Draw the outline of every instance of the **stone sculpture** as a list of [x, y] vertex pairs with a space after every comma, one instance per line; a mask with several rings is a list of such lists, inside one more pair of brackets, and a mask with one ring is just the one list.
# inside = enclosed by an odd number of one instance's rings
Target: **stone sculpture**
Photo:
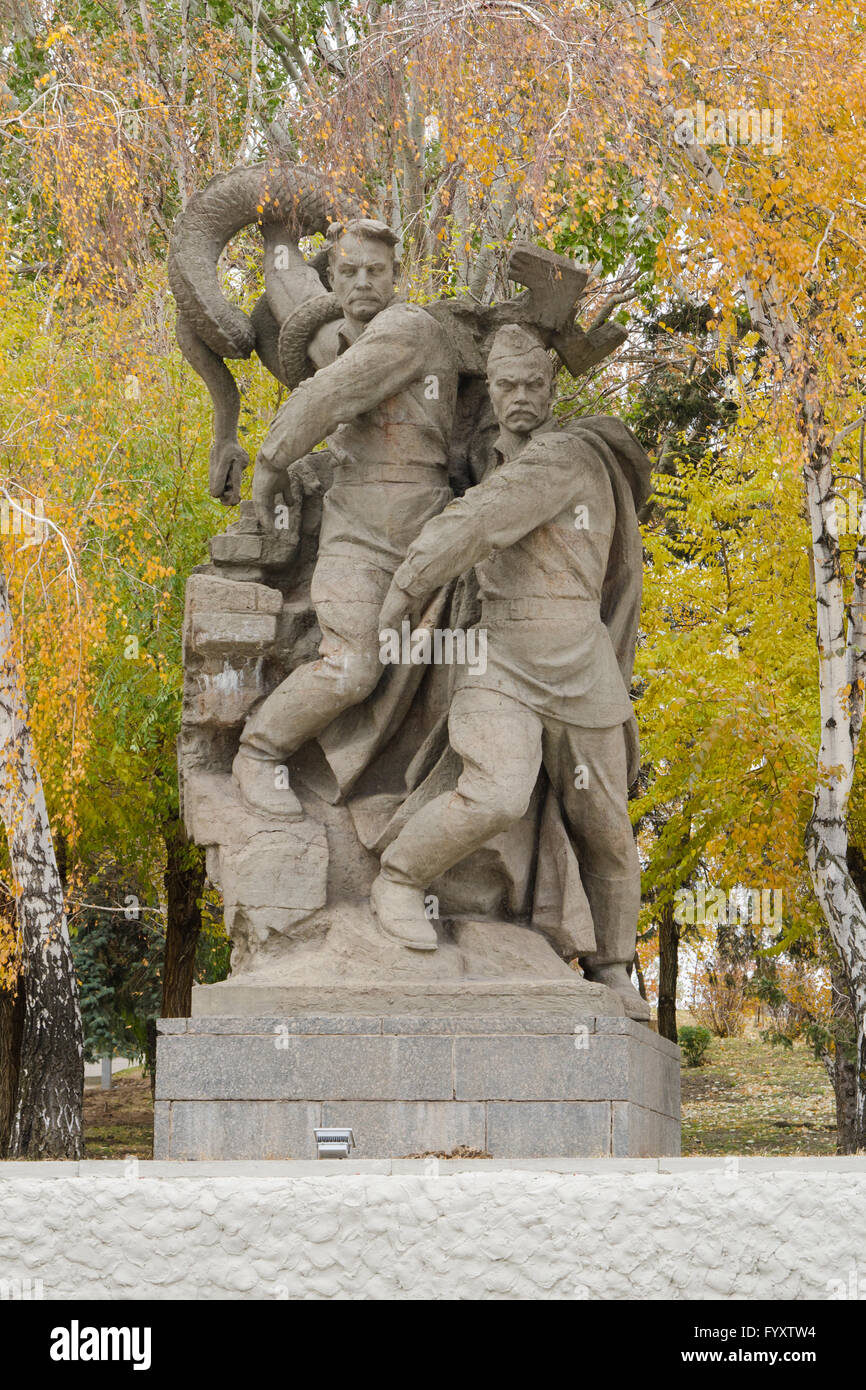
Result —
[[[382, 855], [382, 871], [371, 889], [375, 912], [386, 934], [416, 949], [437, 949], [437, 936], [423, 910], [427, 885], [526, 814], [542, 763], [563, 809], [578, 855], [596, 938], [596, 951], [580, 960], [586, 977], [614, 988], [638, 1017], [645, 1010], [630, 980], [640, 896], [640, 873], [627, 804], [627, 751], [624, 728], [634, 715], [609, 631], [601, 619], [601, 602], [615, 529], [635, 531], [633, 512], [618, 507], [601, 452], [638, 453], [626, 428], [617, 440], [615, 420], [596, 441], [586, 422], [578, 433], [559, 429], [553, 417], [554, 367], [538, 338], [517, 326], [500, 328], [488, 354], [488, 386], [500, 433], [495, 443], [496, 465], [484, 480], [424, 525], [395, 575], [382, 610], [381, 627], [396, 626], [435, 589], [474, 566], [479, 582], [488, 661], [483, 671], [460, 669], [449, 713], [449, 741], [464, 763], [457, 786], [416, 811]], [[624, 568], [617, 578], [623, 593], [638, 585], [638, 573]]]
[[[192, 1018], [159, 1020], [154, 1145], [156, 1158], [243, 1159], [314, 1157], [316, 1126], [352, 1127], [359, 1158], [472, 1153], [500, 1158], [666, 1154], [679, 1152], [678, 1049], [643, 1025], [649, 1010], [629, 980], [639, 899], [637, 859], [625, 800], [637, 766], [637, 735], [629, 695], [640, 607], [642, 550], [636, 516], [649, 491], [649, 461], [623, 423], [602, 416], [561, 423], [551, 413], [556, 360], [577, 377], [623, 341], [625, 329], [606, 321], [584, 332], [577, 321], [588, 270], [527, 241], [512, 244], [506, 271], [524, 290], [485, 307], [458, 297], [415, 306], [395, 296], [395, 236], [366, 203], [309, 169], [283, 164], [222, 174], [189, 201], [174, 234], [169, 264], [182, 351], [207, 384], [215, 407], [209, 490], [226, 506], [238, 504], [247, 455], [238, 437], [240, 398], [225, 360], [256, 354], [289, 392], [256, 458], [251, 496], [188, 581], [184, 633], [184, 703], [178, 755], [182, 807], [191, 838], [207, 847], [208, 876], [220, 887], [233, 951], [230, 979], [193, 988]], [[225, 242], [250, 222], [262, 229], [265, 291], [249, 318], [223, 297], [216, 265]], [[313, 232], [326, 235], [325, 247], [307, 260], [300, 243]]]
[[[349, 199], [307, 168], [283, 166], [232, 171], [192, 199], [175, 233], [170, 264], [182, 350], [208, 384], [216, 409], [210, 492], [236, 504], [246, 455], [237, 439], [238, 394], [223, 359], [256, 353], [291, 391], [256, 460], [252, 498], [189, 581], [185, 635], [185, 701], [179, 755], [183, 807], [191, 837], [208, 847], [208, 873], [222, 888], [233, 953], [233, 979], [210, 991], [262, 987], [289, 1010], [378, 998], [471, 1000], [498, 988], [510, 996], [582, 999], [582, 1007], [645, 1018], [648, 1010], [628, 979], [639, 899], [637, 863], [626, 807], [627, 769], [636, 770], [636, 733], [628, 695], [639, 614], [641, 550], [635, 514], [649, 491], [649, 461], [624, 425], [603, 416], [558, 427], [551, 414], [554, 353], [578, 376], [625, 337], [617, 323], [584, 332], [575, 321], [588, 271], [523, 241], [510, 250], [509, 276], [527, 288], [491, 307], [453, 299], [420, 307], [394, 297], [394, 236], [359, 199]], [[253, 220], [263, 228], [266, 293], [249, 320], [224, 300], [216, 275], [216, 260], [228, 237]], [[452, 656], [470, 636], [487, 633], [486, 664], [427, 663], [417, 634], [441, 637]], [[297, 243], [312, 232], [327, 233], [325, 252], [305, 261]], [[401, 645], [385, 665], [380, 632], [408, 635]]]
[[285, 759], [331, 724], [337, 715], [371, 695], [382, 674], [378, 637], [379, 611], [393, 574], [424, 522], [451, 498], [447, 465], [457, 391], [457, 363], [446, 334], [434, 318], [416, 306], [395, 300], [394, 234], [381, 222], [358, 218], [344, 227], [330, 226], [330, 276], [343, 318], [318, 330], [308, 349], [319, 370], [299, 386], [277, 416], [256, 459], [254, 494], [258, 519], [265, 533], [274, 528], [279, 501], [290, 490], [285, 471], [328, 438], [335, 474], [323, 501], [316, 566], [311, 581], [311, 598], [322, 635], [321, 659], [301, 665], [273, 692], [246, 722], [233, 770], [246, 802], [255, 810], [293, 817], [303, 815], [299, 802], [278, 775]]

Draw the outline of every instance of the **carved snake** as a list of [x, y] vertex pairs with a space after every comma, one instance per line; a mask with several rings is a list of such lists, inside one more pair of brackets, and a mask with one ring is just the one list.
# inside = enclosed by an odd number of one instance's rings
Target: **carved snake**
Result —
[[[328, 224], [361, 214], [357, 199], [338, 188], [334, 181], [308, 167], [279, 162], [238, 168], [216, 176], [192, 197], [175, 222], [168, 257], [169, 282], [177, 304], [177, 338], [184, 356], [208, 387], [214, 410], [214, 439], [210, 454], [209, 489], [225, 506], [238, 504], [241, 476], [250, 458], [237, 439], [241, 397], [225, 359], [246, 359], [255, 351], [269, 371], [283, 383], [293, 387], [310, 369], [304, 348], [316, 328], [340, 315], [335, 299], [328, 291], [324, 253], [306, 262], [297, 245], [302, 237], [327, 230]], [[218, 265], [221, 252], [235, 234], [256, 222], [263, 234], [265, 291], [250, 316], [226, 299], [219, 280]]]

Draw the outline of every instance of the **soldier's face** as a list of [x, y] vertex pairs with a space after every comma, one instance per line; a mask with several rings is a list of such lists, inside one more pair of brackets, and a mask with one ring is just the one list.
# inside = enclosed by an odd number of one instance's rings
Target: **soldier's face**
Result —
[[489, 394], [498, 423], [516, 434], [529, 434], [543, 424], [550, 414], [553, 389], [552, 374], [542, 353], [530, 352], [519, 357], [499, 359], [491, 368], [488, 377]]
[[394, 259], [392, 250], [382, 242], [346, 234], [339, 240], [331, 267], [331, 279], [333, 290], [345, 314], [361, 322], [368, 322], [387, 305], [394, 292]]

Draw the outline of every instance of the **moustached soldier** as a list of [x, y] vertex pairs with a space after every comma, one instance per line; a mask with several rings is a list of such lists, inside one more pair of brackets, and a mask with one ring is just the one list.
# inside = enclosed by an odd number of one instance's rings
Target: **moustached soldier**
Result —
[[526, 814], [542, 763], [558, 799], [577, 856], [594, 932], [596, 950], [579, 958], [586, 977], [615, 989], [631, 1017], [648, 1018], [648, 1007], [630, 981], [641, 892], [639, 864], [627, 805], [629, 774], [636, 771], [636, 731], [629, 691], [639, 611], [642, 555], [634, 505], [645, 492], [650, 462], [625, 425], [606, 417], [593, 417], [561, 429], [552, 415], [555, 367], [539, 340], [521, 327], [505, 326], [496, 334], [488, 358], [488, 386], [500, 433], [495, 445], [499, 463], [480, 483], [424, 524], [395, 575], [381, 612], [380, 629], [398, 628], [405, 614], [417, 615], [428, 595], [474, 565], [481, 597], [480, 625], [488, 631], [486, 672], [460, 669], [448, 719], [449, 742], [464, 764], [455, 790], [441, 794], [413, 813], [383, 854], [370, 901], [386, 935], [416, 950], [435, 950], [438, 936], [425, 911], [425, 892], [434, 880]]

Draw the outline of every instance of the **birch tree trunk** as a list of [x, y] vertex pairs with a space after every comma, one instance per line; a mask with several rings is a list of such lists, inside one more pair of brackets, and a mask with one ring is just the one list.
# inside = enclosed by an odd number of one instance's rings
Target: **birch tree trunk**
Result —
[[673, 902], [665, 902], [662, 907], [659, 925], [659, 974], [657, 1020], [658, 1034], [675, 1043], [678, 1039], [676, 1007], [679, 963], [679, 926], [675, 920]]
[[83, 1039], [77, 987], [60, 883], [41, 780], [34, 763], [27, 702], [21, 669], [16, 660], [7, 584], [0, 571], [0, 816], [7, 834], [22, 943], [24, 1007], [16, 1107], [8, 1151], [9, 1158], [81, 1158], [82, 1149]]
[[204, 864], [201, 852], [188, 841], [181, 820], [174, 818], [163, 824], [163, 836], [166, 848], [166, 867], [164, 876], [167, 904], [166, 934], [161, 1017], [188, 1017], [191, 1012], [191, 992], [194, 981], [195, 954], [202, 923], [200, 901], [204, 883]]
[[864, 686], [864, 583], [866, 579], [866, 539], [863, 534], [863, 507], [855, 557], [853, 591], [850, 606], [845, 601], [841, 556], [837, 532], [832, 447], [818, 395], [814, 370], [805, 370], [801, 381], [799, 423], [807, 458], [804, 473], [812, 532], [812, 550], [815, 580], [821, 738], [814, 808], [805, 833], [806, 854], [815, 892], [846, 973], [855, 1020], [858, 1057], [855, 1147], [866, 1147], [866, 911], [848, 864], [848, 806], [862, 721]]
[[[837, 1133], [837, 1152], [844, 1154], [857, 1153], [857, 1073], [859, 1058], [852, 1060], [851, 1045], [855, 1025], [849, 987], [844, 966], [825, 931], [824, 936], [824, 948], [829, 958], [832, 996], [831, 1009], [831, 1030], [834, 1044], [831, 1058], [824, 1060], [834, 1089]], [[862, 889], [858, 884], [858, 890], [862, 896]]]
[[0, 1159], [6, 1159], [15, 1115], [18, 1090], [18, 1079], [24, 1016], [22, 987], [17, 982], [14, 988], [0, 987]]

